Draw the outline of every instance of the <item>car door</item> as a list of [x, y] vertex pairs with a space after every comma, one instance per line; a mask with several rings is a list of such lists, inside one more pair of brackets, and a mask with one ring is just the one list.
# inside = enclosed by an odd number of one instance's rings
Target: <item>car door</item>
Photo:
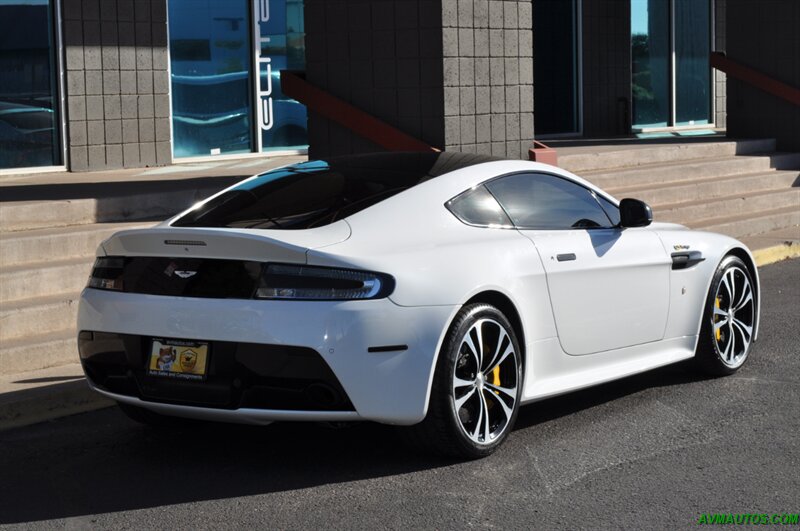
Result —
[[571, 355], [586, 355], [659, 340], [663, 338], [669, 310], [669, 277], [671, 261], [657, 235], [647, 228], [619, 228], [616, 207], [580, 184], [566, 178], [544, 173], [517, 173], [488, 182], [486, 186], [506, 211], [519, 231], [536, 246], [545, 269], [553, 314], [563, 351]]

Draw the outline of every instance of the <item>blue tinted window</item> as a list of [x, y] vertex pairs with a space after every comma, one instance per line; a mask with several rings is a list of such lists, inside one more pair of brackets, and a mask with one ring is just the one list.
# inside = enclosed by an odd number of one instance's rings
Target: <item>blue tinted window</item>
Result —
[[670, 30], [669, 26], [670, 12], [670, 0], [631, 0], [631, 45], [632, 79], [632, 119], [634, 128], [655, 127], [664, 127], [670, 123]]
[[58, 126], [60, 122], [57, 111], [56, 68], [54, 57], [52, 7], [47, 0], [3, 0], [0, 4], [0, 169], [26, 167], [57, 165], [62, 163]]
[[171, 61], [174, 153], [178, 157], [248, 152], [252, 151], [252, 106], [251, 102], [252, 62], [250, 31], [250, 8], [248, 0], [169, 0], [168, 5]]
[[491, 181], [486, 186], [518, 228], [531, 229], [574, 229], [607, 228], [613, 225], [591, 192], [587, 189], [570, 181], [548, 174], [531, 173], [529, 174], [514, 174]]
[[696, 125], [709, 123], [711, 104], [711, 86], [709, 62], [710, 47], [711, 9], [708, 1], [686, 0], [676, 0], [674, 4], [675, 20], [675, 99], [676, 125]]

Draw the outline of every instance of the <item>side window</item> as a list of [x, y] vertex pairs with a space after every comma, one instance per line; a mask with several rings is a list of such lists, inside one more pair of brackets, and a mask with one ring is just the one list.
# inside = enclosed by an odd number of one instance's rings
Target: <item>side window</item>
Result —
[[446, 206], [458, 219], [467, 224], [490, 227], [512, 227], [512, 224], [494, 197], [484, 187], [480, 186], [465, 192], [447, 202]]
[[589, 190], [568, 180], [551, 175], [535, 173], [509, 175], [487, 183], [486, 186], [498, 201], [518, 228], [535, 229], [573, 229], [606, 228], [613, 226], [593, 195]]

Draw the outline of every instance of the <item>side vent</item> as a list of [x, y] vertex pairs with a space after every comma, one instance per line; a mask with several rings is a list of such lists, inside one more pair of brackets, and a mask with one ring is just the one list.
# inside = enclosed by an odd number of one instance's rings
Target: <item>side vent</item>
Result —
[[685, 252], [675, 252], [671, 254], [673, 264], [672, 265], [673, 270], [687, 269], [705, 260], [700, 251], [687, 251]]

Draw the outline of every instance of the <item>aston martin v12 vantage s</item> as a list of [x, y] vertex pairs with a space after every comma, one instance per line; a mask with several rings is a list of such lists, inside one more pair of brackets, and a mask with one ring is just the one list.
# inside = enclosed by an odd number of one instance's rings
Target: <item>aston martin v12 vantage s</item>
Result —
[[367, 154], [298, 163], [246, 179], [153, 228], [120, 232], [101, 244], [89, 282], [80, 299], [78, 326], [80, 358], [91, 386], [140, 421], [168, 423], [176, 417], [259, 424], [281, 421], [374, 421], [403, 426], [414, 438], [444, 452], [475, 458], [492, 453], [509, 434], [520, 405], [695, 357], [701, 369], [714, 374], [731, 374], [744, 363], [757, 336], [759, 309], [758, 274], [749, 250], [733, 238], [653, 221], [649, 206], [632, 198], [619, 201], [574, 174], [549, 165], [453, 153]]

